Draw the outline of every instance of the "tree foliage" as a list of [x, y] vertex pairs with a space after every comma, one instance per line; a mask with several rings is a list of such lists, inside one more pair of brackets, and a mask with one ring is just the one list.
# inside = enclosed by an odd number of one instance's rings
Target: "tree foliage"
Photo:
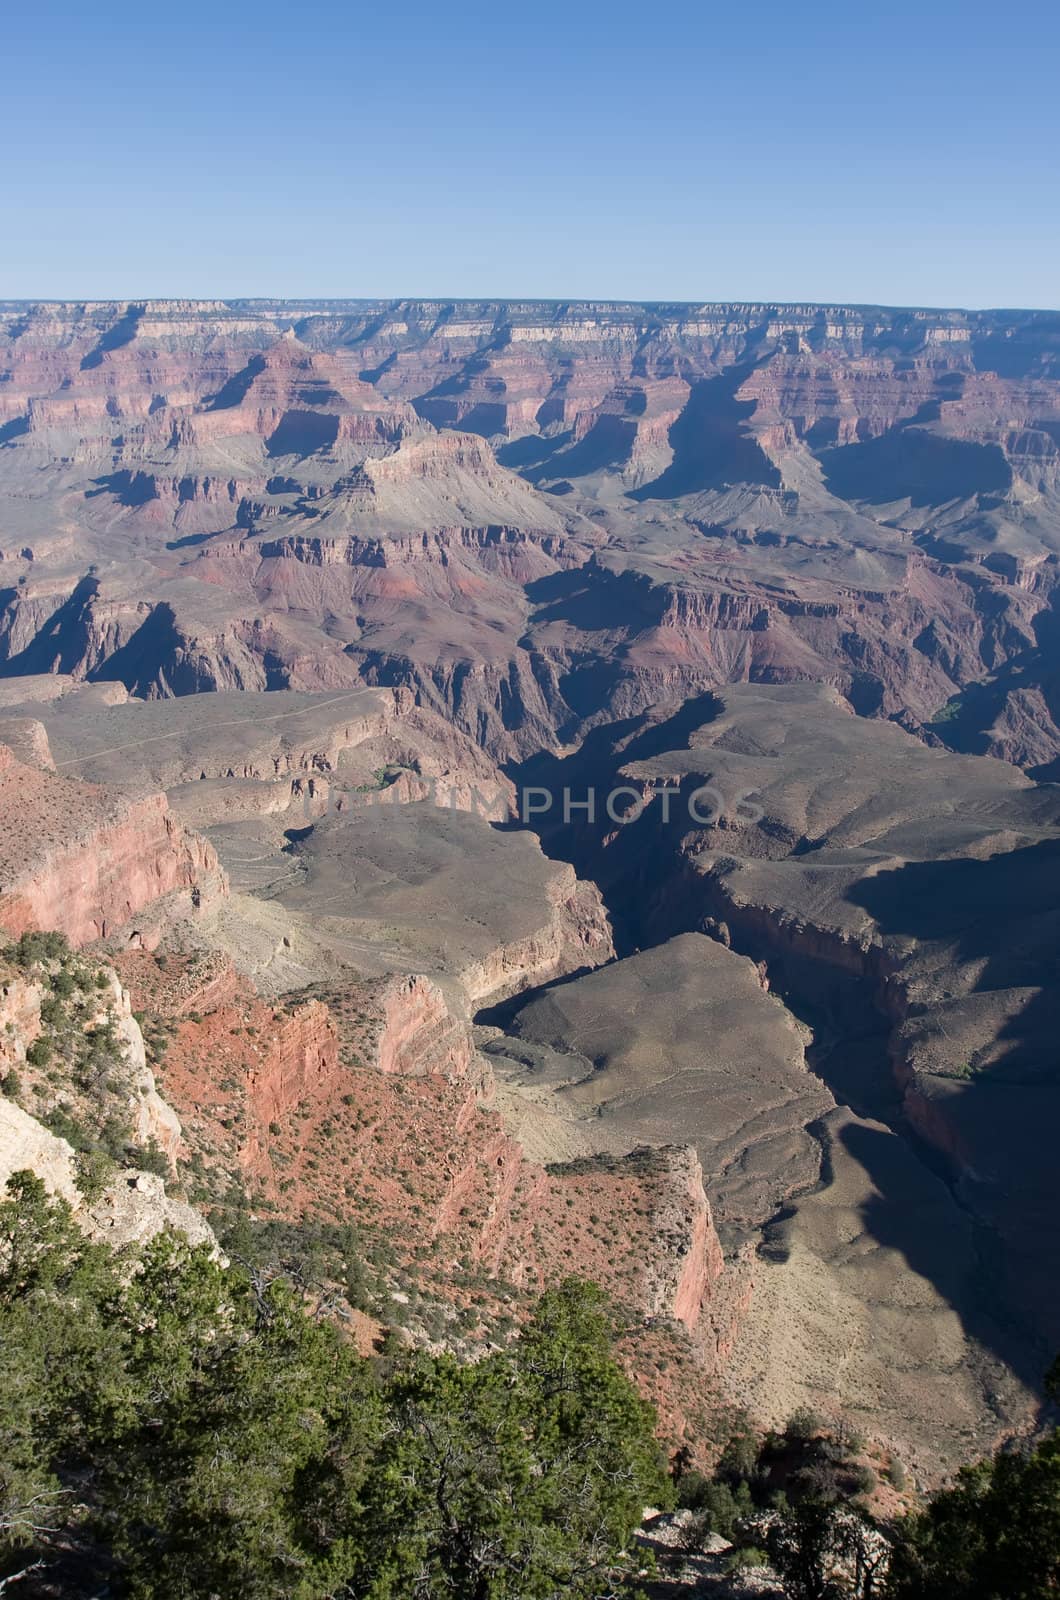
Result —
[[769, 1558], [785, 1584], [785, 1593], [793, 1600], [870, 1600], [883, 1593], [892, 1549], [868, 1515], [858, 1507], [811, 1499], [779, 1516], [767, 1531], [766, 1545]]
[[1040, 1446], [1027, 1452], [1009, 1452], [961, 1471], [954, 1486], [936, 1495], [923, 1513], [908, 1520], [894, 1557], [891, 1593], [899, 1600], [1041, 1600], [1060, 1591], [1060, 1434], [1054, 1432]]
[[467, 1366], [448, 1359], [424, 1361], [394, 1379], [388, 1395], [388, 1432], [368, 1497], [369, 1522], [375, 1533], [367, 1564], [376, 1577], [362, 1591], [378, 1600], [409, 1594], [433, 1597], [459, 1595], [469, 1600], [540, 1600], [553, 1595], [591, 1596], [608, 1592], [619, 1554], [649, 1501], [666, 1494], [650, 1410], [612, 1360], [602, 1297], [592, 1286], [570, 1283], [543, 1296], [533, 1321], [512, 1349]]
[[178, 1237], [160, 1234], [134, 1264], [85, 1241], [64, 1202], [48, 1198], [37, 1178], [19, 1173], [0, 1204], [0, 1580], [41, 1570], [68, 1595], [99, 1591], [99, 1580], [131, 1600], [340, 1600], [398, 1600], [439, 1596], [492, 1600], [607, 1596], [624, 1565], [622, 1553], [646, 1503], [666, 1496], [650, 1411], [611, 1357], [606, 1306], [598, 1290], [571, 1282], [545, 1296], [519, 1341], [471, 1365], [421, 1355], [383, 1377], [330, 1320], [308, 1314], [304, 1297], [287, 1280], [225, 1267]]

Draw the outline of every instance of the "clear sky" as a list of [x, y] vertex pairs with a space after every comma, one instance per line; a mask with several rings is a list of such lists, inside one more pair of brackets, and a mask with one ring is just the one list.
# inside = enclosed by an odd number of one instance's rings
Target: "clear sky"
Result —
[[551, 0], [523, 3], [323, 0], [301, 6], [264, 1], [12, 0], [0, 39], [0, 297], [385, 296], [826, 300], [932, 305], [1060, 307], [1060, 5], [1031, 0], [1019, 6], [968, 0], [762, 0], [759, 4]]

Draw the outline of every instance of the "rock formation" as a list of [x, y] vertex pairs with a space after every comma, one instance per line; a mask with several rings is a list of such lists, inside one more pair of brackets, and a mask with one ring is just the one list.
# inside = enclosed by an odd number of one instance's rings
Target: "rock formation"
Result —
[[[110, 967], [59, 964], [83, 1017], [12, 958], [0, 997], [4, 1068], [22, 1083], [22, 1113], [92, 1121], [110, 1108], [130, 1140], [192, 1160], [205, 1203], [254, 1205], [292, 1226], [356, 1224], [401, 1253], [450, 1342], [477, 1292], [518, 1316], [528, 1296], [572, 1270], [602, 1279], [632, 1316], [632, 1362], [676, 1434], [699, 1440], [724, 1382], [762, 1421], [804, 1401], [852, 1412], [930, 1475], [1026, 1423], [1060, 1324], [1053, 1128], [1060, 665], [1060, 381], [1056, 313], [566, 303], [224, 302], [0, 306], [0, 923], [14, 940], [34, 928], [106, 953], [144, 1017], [147, 1043]], [[69, 1099], [38, 1068], [61, 1034]]]
[[[605, 1278], [641, 1316], [672, 1318], [694, 1332], [712, 1307], [723, 1263], [698, 1160], [689, 1149], [639, 1150], [629, 1157], [550, 1168], [529, 1161], [493, 1107], [494, 1075], [435, 982], [416, 976], [345, 984], [279, 1009], [260, 1001], [247, 988], [214, 1009], [183, 1018], [165, 1056], [165, 1087], [181, 1113], [191, 1147], [225, 1185], [235, 1168], [279, 1213], [328, 1219], [340, 1210], [380, 1230], [407, 1255], [429, 1249], [443, 1278], [461, 1252], [504, 1281], [532, 1288], [578, 1270]], [[152, 957], [137, 957], [136, 996], [152, 995]]]
[[195, 905], [226, 891], [215, 853], [205, 841], [188, 832], [170, 815], [164, 794], [135, 797], [19, 763], [6, 747], [0, 746], [0, 925], [15, 936], [32, 929], [60, 930], [77, 946], [107, 936], [163, 895], [178, 893]]
[[[183, 1153], [179, 1117], [158, 1093], [139, 1022], [133, 1012], [131, 998], [111, 964], [75, 956], [66, 948], [41, 955], [23, 940], [0, 959], [0, 1065], [29, 1109], [39, 1117], [59, 1110], [83, 1125], [116, 1118], [130, 1146], [141, 1149], [154, 1148], [169, 1160], [171, 1169]], [[99, 1059], [88, 1063], [98, 1040]]]
[[113, 1177], [98, 1195], [88, 1200], [78, 1187], [75, 1151], [66, 1140], [58, 1137], [8, 1099], [0, 1098], [0, 1190], [16, 1172], [29, 1171], [41, 1180], [50, 1193], [68, 1202], [75, 1220], [89, 1237], [117, 1249], [143, 1244], [166, 1228], [182, 1233], [192, 1245], [207, 1243], [217, 1250], [211, 1229], [191, 1206], [167, 1196], [162, 1178], [150, 1173], [125, 1170]]
[[[0, 1100], [0, 1191], [15, 1172], [30, 1171], [73, 1208], [74, 1218], [90, 1237], [120, 1248], [142, 1244], [164, 1228], [177, 1229], [194, 1244], [206, 1242], [216, 1249], [213, 1233], [197, 1211], [167, 1194], [159, 1173], [136, 1169], [137, 1150], [168, 1158], [171, 1170], [183, 1150], [180, 1122], [175, 1111], [160, 1095], [147, 1060], [143, 1034], [132, 1012], [130, 998], [111, 966], [74, 957], [53, 935], [45, 946], [16, 946], [16, 961], [4, 961], [0, 970], [0, 1063], [4, 1088]], [[108, 1158], [86, 1182], [82, 1153], [45, 1123], [58, 1117], [61, 1126], [76, 1131], [85, 1149], [93, 1149], [92, 1123], [120, 1118], [131, 1162], [122, 1164]], [[89, 1053], [98, 1040], [103, 1054], [99, 1061]], [[84, 1070], [87, 1062], [94, 1064], [91, 1079]]]
[[[1060, 750], [1060, 684], [1048, 622], [1060, 553], [1060, 391], [1052, 364], [1053, 313], [917, 312], [842, 307], [348, 303], [299, 307], [258, 302], [159, 303], [0, 308], [0, 350], [7, 379], [0, 407], [0, 476], [10, 577], [0, 618], [0, 652], [10, 673], [110, 677], [149, 697], [213, 689], [336, 689], [364, 682], [407, 687], [499, 757], [526, 756], [590, 726], [602, 708], [619, 717], [664, 697], [746, 679], [831, 681], [862, 713], [907, 719], [945, 741], [1047, 771]], [[39, 469], [45, 467], [62, 515], [42, 512]]]

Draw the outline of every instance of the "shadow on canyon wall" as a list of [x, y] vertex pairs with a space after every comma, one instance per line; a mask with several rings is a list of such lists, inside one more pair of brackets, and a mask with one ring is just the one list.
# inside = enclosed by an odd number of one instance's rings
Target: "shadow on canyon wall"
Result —
[[[1030, 1170], [1017, 1193], [1011, 1163], [983, 1185], [974, 1173], [966, 1181], [959, 1160], [923, 1139], [906, 1118], [887, 1048], [894, 1020], [877, 1008], [874, 980], [835, 968], [820, 954], [780, 953], [734, 935], [735, 948], [757, 960], [767, 958], [772, 986], [814, 1030], [813, 1070], [860, 1116], [884, 1122], [891, 1132], [855, 1123], [839, 1134], [849, 1154], [866, 1170], [878, 1194], [863, 1207], [865, 1231], [881, 1245], [895, 1250], [944, 1297], [981, 1348], [1004, 1361], [1031, 1389], [1038, 1389], [1060, 1318], [1060, 1245], [1050, 1216], [1043, 1215], [1037, 1174], [1051, 1172], [1060, 1129], [1060, 1061], [1055, 1048], [1060, 1009], [1056, 979], [1060, 961], [1060, 842], [1049, 841], [985, 860], [962, 858], [911, 864], [857, 883], [848, 897], [874, 917], [883, 936], [902, 936], [946, 950], [946, 968], [973, 969], [974, 994], [1022, 988], [1021, 1004], [1001, 1018], [997, 1032], [1005, 1053], [981, 1074], [945, 1081], [944, 1091], [960, 1097], [959, 1129], [973, 1139], [979, 1127], [1003, 1146], [1011, 1129], [1021, 1127]], [[619, 957], [660, 943], [680, 932], [716, 928], [708, 883], [672, 852], [686, 829], [678, 803], [667, 831], [650, 807], [637, 823], [617, 830], [598, 813], [594, 822], [578, 813], [564, 825], [558, 799], [551, 812], [533, 821], [544, 848], [599, 884], [613, 920]], [[619, 765], [688, 747], [696, 731], [716, 715], [718, 701], [707, 691], [653, 726], [636, 717], [597, 729], [568, 757], [542, 755], [512, 773], [517, 782], [582, 799], [590, 785], [605, 795]], [[531, 996], [523, 995], [494, 1020], [506, 1025]], [[1018, 1099], [1024, 1093], [1049, 1096], [1048, 1111]], [[1011, 1192], [993, 1198], [988, 1184], [1011, 1182]]]
[[883, 504], [909, 498], [913, 506], [922, 507], [967, 499], [979, 493], [1007, 492], [1012, 485], [1012, 471], [999, 447], [950, 438], [915, 427], [899, 427], [865, 443], [848, 445], [821, 452], [828, 489], [842, 499]]
[[674, 455], [670, 465], [658, 478], [629, 493], [633, 501], [675, 498], [741, 482], [779, 489], [782, 484], [781, 474], [742, 425], [756, 410], [755, 400], [739, 401], [735, 393], [755, 369], [755, 362], [746, 362], [729, 369], [720, 376], [694, 382], [686, 405], [669, 430], [668, 439]]

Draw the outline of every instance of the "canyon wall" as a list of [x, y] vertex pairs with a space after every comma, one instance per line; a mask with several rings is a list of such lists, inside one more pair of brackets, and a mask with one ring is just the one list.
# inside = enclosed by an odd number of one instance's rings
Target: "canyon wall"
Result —
[[193, 906], [227, 891], [215, 853], [206, 841], [188, 832], [170, 815], [164, 794], [132, 797], [19, 763], [7, 749], [0, 746], [0, 925], [15, 936], [34, 929], [57, 929], [78, 946], [107, 936], [164, 895], [179, 893]]
[[[546, 1169], [528, 1159], [493, 1107], [493, 1073], [437, 985], [421, 975], [346, 985], [280, 1008], [270, 1007], [246, 990], [217, 1008], [181, 1019], [163, 1062], [165, 1087], [183, 1116], [187, 1136], [208, 1168], [227, 1175], [233, 1166], [284, 1215], [329, 1217], [339, 1212], [384, 1231], [404, 1253], [428, 1247], [442, 1263], [463, 1253], [500, 1281], [534, 1289], [579, 1269], [599, 1278], [643, 1316], [673, 1319], [694, 1332], [711, 1305], [724, 1267], [700, 1168], [691, 1151], [638, 1152], [631, 1160]], [[152, 973], [158, 959], [145, 953], [124, 959], [135, 996], [158, 996]]]
[[[0, 306], [0, 490], [6, 503], [0, 658], [4, 674], [111, 678], [144, 697], [222, 690], [340, 690], [363, 682], [406, 689], [500, 759], [522, 758], [660, 700], [740, 680], [832, 682], [863, 715], [899, 719], [925, 739], [1001, 756], [1047, 775], [1060, 755], [1060, 674], [1053, 617], [1060, 558], [1060, 384], [1055, 376], [1056, 314], [782, 306], [388, 302], [215, 302]], [[40, 510], [44, 471], [54, 515]]]

